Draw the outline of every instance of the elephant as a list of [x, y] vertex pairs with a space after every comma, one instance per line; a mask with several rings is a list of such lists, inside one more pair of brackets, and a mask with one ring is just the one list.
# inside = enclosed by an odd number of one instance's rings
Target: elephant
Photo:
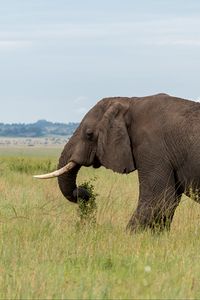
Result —
[[58, 170], [51, 173], [35, 176], [39, 178], [47, 178], [58, 177], [58, 182], [61, 192], [69, 201], [77, 203], [78, 196], [88, 201], [90, 196], [87, 190], [76, 186], [76, 180], [77, 174], [81, 166], [98, 168], [102, 166], [122, 174], [126, 174], [138, 170], [139, 188], [139, 196], [137, 207], [128, 223], [127, 228], [131, 232], [148, 229], [161, 231], [165, 229], [169, 230], [176, 209], [180, 202], [183, 193], [199, 202], [200, 189], [200, 103], [160, 93], [155, 95], [140, 97], [112, 97], [102, 99], [87, 113], [74, 133], [65, 146], [58, 163]]

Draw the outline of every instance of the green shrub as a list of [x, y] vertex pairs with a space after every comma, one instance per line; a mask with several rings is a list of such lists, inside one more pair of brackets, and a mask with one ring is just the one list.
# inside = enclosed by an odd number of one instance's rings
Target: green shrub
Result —
[[78, 210], [77, 210], [81, 225], [82, 224], [95, 224], [96, 222], [97, 206], [96, 202], [96, 198], [98, 195], [94, 190], [94, 186], [92, 182], [93, 181], [97, 179], [95, 178], [92, 179], [88, 181], [86, 181], [82, 184], [79, 186], [85, 189], [89, 192], [90, 196], [89, 200], [87, 201], [80, 198], [78, 200]]

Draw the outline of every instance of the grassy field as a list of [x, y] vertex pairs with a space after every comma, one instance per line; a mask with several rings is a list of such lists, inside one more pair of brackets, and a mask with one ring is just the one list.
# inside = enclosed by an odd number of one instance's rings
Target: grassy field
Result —
[[142, 299], [157, 298], [161, 299], [200, 298], [200, 206], [187, 198], [183, 197], [181, 204], [177, 210], [170, 233], [157, 234], [153, 235], [149, 231], [138, 234], [132, 235], [125, 232], [125, 227], [137, 203], [138, 191], [137, 172], [127, 176], [115, 174], [103, 168], [96, 170], [89, 168], [82, 168], [78, 178], [78, 182], [89, 181], [95, 177], [93, 183], [98, 194], [96, 224], [80, 224], [77, 206], [65, 200], [59, 191], [56, 179], [48, 181], [39, 181], [32, 178], [32, 174], [52, 169], [56, 164], [60, 149], [46, 150], [39, 149], [6, 151], [0, 149], [0, 298], [15, 299], [51, 298], [88, 299], [124, 299], [131, 298]]

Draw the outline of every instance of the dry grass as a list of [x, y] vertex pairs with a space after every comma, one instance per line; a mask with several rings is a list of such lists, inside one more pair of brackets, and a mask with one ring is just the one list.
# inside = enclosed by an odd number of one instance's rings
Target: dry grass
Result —
[[[180, 206], [177, 210], [170, 233], [164, 233], [160, 235], [153, 235], [149, 232], [145, 232], [131, 236], [125, 232], [125, 227], [137, 202], [138, 192], [137, 174], [123, 175], [114, 174], [110, 171], [103, 169], [96, 170], [89, 168], [82, 168], [78, 179], [79, 183], [97, 176], [94, 182], [95, 190], [99, 195], [97, 199], [97, 225], [77, 226], [78, 215], [76, 205], [67, 202], [62, 196], [58, 188], [56, 180], [48, 181], [39, 181], [23, 170], [11, 170], [9, 166], [10, 162], [15, 163], [14, 158], [3, 157], [0, 162], [0, 298], [17, 298], [24, 299], [31, 298], [108, 299], [123, 299], [131, 298], [142, 299], [157, 298], [161, 299], [200, 298], [200, 251], [200, 206], [187, 198], [183, 198]], [[56, 164], [57, 156], [44, 157], [42, 153], [35, 158], [30, 155], [26, 162], [37, 167], [40, 160], [42, 164], [51, 159], [52, 165]]]

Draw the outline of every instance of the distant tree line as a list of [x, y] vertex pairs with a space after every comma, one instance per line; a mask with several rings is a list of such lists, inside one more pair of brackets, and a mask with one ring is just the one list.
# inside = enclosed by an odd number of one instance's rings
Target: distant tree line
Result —
[[39, 120], [39, 121], [29, 124], [24, 124], [18, 123], [8, 124], [0, 123], [0, 136], [5, 137], [37, 137], [52, 136], [56, 135], [57, 136], [68, 136], [72, 135], [74, 131], [75, 131], [79, 124], [80, 123], [66, 123], [68, 124], [62, 123], [54, 123], [44, 120]]

